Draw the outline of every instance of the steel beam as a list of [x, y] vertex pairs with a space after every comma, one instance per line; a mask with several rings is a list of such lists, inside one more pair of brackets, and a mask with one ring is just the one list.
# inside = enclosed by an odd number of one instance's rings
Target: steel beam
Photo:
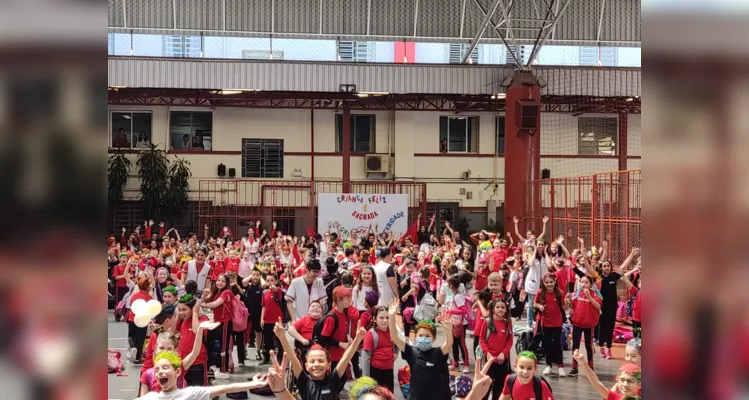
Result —
[[535, 44], [528, 61], [527, 66], [530, 66], [549, 37], [551, 32], [555, 27], [563, 15], [566, 9], [572, 1], [570, 0], [566, 0], [552, 22], [551, 26], [545, 30], [542, 30], [542, 36], [540, 37], [540, 41], [537, 40], [536, 44]]
[[461, 60], [462, 64], [466, 63], [471, 53], [478, 43], [484, 32], [489, 24], [494, 13], [501, 0], [494, 0], [489, 9], [485, 14], [484, 18], [468, 48], [464, 54]]
[[600, 39], [602, 28], [603, 18], [606, 2], [606, 0], [601, 0], [601, 7], [598, 24], [597, 35], [597, 41], [600, 41]]

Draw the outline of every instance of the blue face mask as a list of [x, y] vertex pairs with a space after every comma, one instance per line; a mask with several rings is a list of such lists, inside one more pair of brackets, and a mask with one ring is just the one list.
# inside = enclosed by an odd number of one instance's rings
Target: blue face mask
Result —
[[427, 350], [431, 348], [432, 347], [433, 339], [428, 337], [416, 337], [416, 345], [418, 349], [423, 350]]

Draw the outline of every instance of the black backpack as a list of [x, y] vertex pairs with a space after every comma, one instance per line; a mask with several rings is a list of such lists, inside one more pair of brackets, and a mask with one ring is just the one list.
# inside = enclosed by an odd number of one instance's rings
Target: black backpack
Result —
[[[542, 389], [542, 381], [545, 382], [550, 392], [553, 394], [552, 388], [548, 381], [544, 377], [540, 376], [534, 376], [533, 379], [534, 395], [536, 399], [543, 399], [542, 394], [543, 396]], [[517, 374], [511, 374], [508, 379], [507, 386], [508, 384], [508, 390], [512, 395], [514, 384], [517, 378]]]
[[331, 311], [316, 322], [313, 329], [311, 344], [318, 344], [324, 347], [328, 347], [327, 337], [322, 337], [322, 332], [325, 322], [327, 318], [332, 317], [334, 321], [334, 325], [333, 332], [337, 331], [338, 323], [339, 323], [337, 315], [331, 310]]
[[529, 330], [521, 333], [518, 338], [515, 344], [516, 354], [518, 354], [524, 351], [529, 351], [533, 352], [537, 356], [537, 360], [541, 360], [545, 358], [545, 350], [543, 346], [543, 334], [539, 333], [534, 335], [533, 331]]

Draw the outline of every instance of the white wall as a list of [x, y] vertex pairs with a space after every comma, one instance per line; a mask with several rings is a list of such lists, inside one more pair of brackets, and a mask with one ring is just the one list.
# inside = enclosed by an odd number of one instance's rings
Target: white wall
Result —
[[[391, 137], [394, 153], [392, 170], [396, 181], [427, 182], [428, 201], [459, 201], [462, 207], [485, 207], [488, 199], [504, 200], [504, 157], [491, 157], [495, 148], [495, 117], [502, 113], [478, 113], [465, 115], [479, 117], [479, 152], [483, 157], [462, 157], [439, 154], [439, 117], [450, 113], [432, 112], [400, 111], [395, 113], [394, 133]], [[309, 180], [311, 172], [311, 110], [294, 110], [219, 108], [213, 110], [213, 151], [241, 151], [242, 138], [266, 138], [283, 139], [286, 152], [308, 154], [287, 154], [284, 158], [284, 180]], [[541, 120], [541, 153], [541, 168], [550, 168], [553, 177], [574, 176], [617, 170], [617, 159], [547, 157], [551, 155], [577, 156], [578, 139], [577, 118], [567, 114], [557, 113], [543, 113]], [[342, 160], [335, 152], [335, 111], [315, 110], [314, 118], [315, 181], [340, 181], [342, 177]], [[198, 197], [198, 181], [216, 178], [217, 165], [222, 162], [227, 168], [236, 168], [237, 175], [241, 177], [241, 154], [177, 154], [190, 162], [193, 175], [190, 181], [193, 199]], [[168, 111], [206, 111], [206, 108], [111, 106], [110, 110], [152, 111], [153, 119], [152, 132], [154, 143], [168, 143]], [[391, 113], [387, 111], [367, 112], [352, 112], [376, 115], [375, 151], [384, 154], [389, 153], [389, 122]], [[639, 155], [640, 133], [640, 115], [629, 116], [629, 155]], [[355, 181], [368, 181], [364, 168], [364, 157], [357, 155], [351, 157], [351, 179]], [[139, 182], [134, 176], [128, 182], [126, 197], [134, 197], [137, 193]], [[640, 159], [629, 159], [629, 169], [639, 168]], [[471, 179], [462, 180], [462, 172], [471, 169]], [[472, 200], [460, 194], [460, 188], [472, 193]], [[496, 195], [491, 184], [496, 176], [499, 185]], [[292, 173], [296, 168], [301, 171], [301, 178], [293, 178]], [[135, 166], [131, 173], [136, 174]]]

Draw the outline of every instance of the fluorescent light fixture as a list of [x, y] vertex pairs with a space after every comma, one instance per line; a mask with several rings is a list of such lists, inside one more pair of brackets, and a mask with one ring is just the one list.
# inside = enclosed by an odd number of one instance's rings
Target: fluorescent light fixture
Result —
[[223, 95], [230, 95], [243, 93], [243, 90], [229, 89], [221, 89], [219, 93]]
[[361, 94], [365, 94], [373, 96], [389, 95], [391, 93], [387, 92], [358, 92]]
[[491, 99], [505, 99], [506, 97], [506, 93], [496, 93], [491, 95]]
[[131, 118], [132, 117], [128, 114], [122, 114], [123, 118], [130, 120]]

